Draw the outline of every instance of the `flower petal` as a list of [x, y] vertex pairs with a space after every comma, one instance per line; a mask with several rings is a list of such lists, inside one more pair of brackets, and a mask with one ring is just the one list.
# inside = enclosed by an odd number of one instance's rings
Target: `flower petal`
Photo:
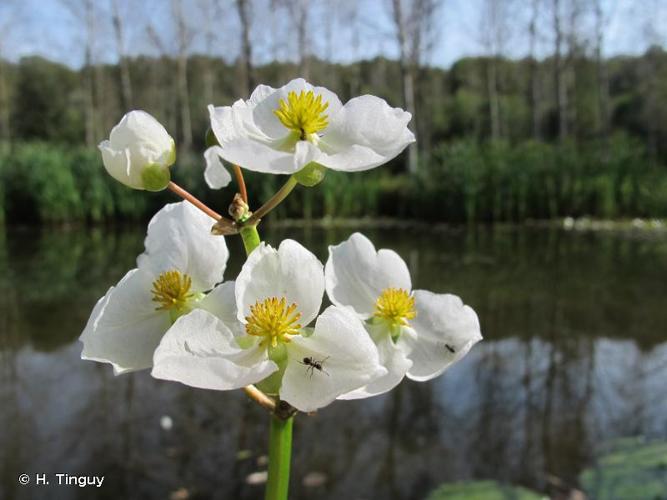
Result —
[[250, 306], [269, 298], [286, 298], [288, 304], [295, 303], [301, 315], [300, 324], [305, 327], [316, 317], [321, 305], [324, 289], [323, 267], [317, 257], [296, 241], [287, 239], [282, 242], [277, 250], [263, 243], [251, 253], [236, 280], [236, 302], [238, 310], [237, 316], [240, 321], [245, 323], [245, 317], [250, 314]]
[[411, 379], [418, 381], [425, 381], [438, 376], [467, 353], [471, 347], [482, 339], [479, 322], [476, 314], [472, 308], [463, 304], [462, 300], [457, 296], [449, 294], [437, 294], [422, 290], [416, 290], [414, 294], [417, 313], [416, 318], [410, 322], [417, 335], [413, 338], [406, 338], [405, 341], [410, 344], [412, 350], [408, 357], [414, 362], [407, 375]]
[[241, 336], [244, 332], [244, 325], [238, 321], [235, 294], [235, 281], [225, 282], [217, 286], [202, 299], [197, 305], [197, 307], [209, 312], [217, 317], [225, 323], [225, 326], [229, 328], [235, 336]]
[[392, 250], [383, 249], [376, 251], [374, 246], [369, 239], [360, 233], [354, 233], [349, 239], [338, 245], [329, 247], [329, 258], [326, 264], [325, 272], [327, 293], [332, 303], [342, 306], [349, 306], [361, 317], [365, 319], [373, 314], [376, 301], [384, 289], [392, 287], [405, 289], [408, 293], [411, 289], [411, 280], [407, 266], [400, 256]]
[[385, 375], [375, 380], [363, 387], [348, 393], [339, 396], [339, 399], [351, 400], [352, 399], [360, 399], [380, 395], [393, 389], [401, 382], [412, 365], [412, 361], [406, 356], [410, 348], [403, 342], [394, 343], [389, 335], [382, 335], [376, 344], [378, 351], [380, 364], [388, 370]]
[[368, 94], [350, 100], [333, 118], [320, 143], [320, 147], [326, 154], [318, 161], [323, 165], [334, 170], [351, 171], [360, 171], [373, 168], [392, 159], [402, 152], [409, 144], [415, 141], [414, 135], [407, 127], [411, 114], [399, 108], [392, 108], [382, 99]]
[[130, 169], [130, 154], [128, 149], [121, 149], [117, 150], [113, 148], [108, 140], [106, 140], [100, 143], [98, 147], [102, 153], [103, 163], [106, 170], [116, 180], [134, 189], [144, 189], [144, 185], [141, 176], [141, 170], [137, 169]]
[[150, 292], [153, 278], [150, 274], [140, 269], [133, 269], [127, 273], [115, 287], [110, 288], [106, 295], [98, 301], [80, 338], [83, 345], [82, 359], [111, 363], [116, 374], [148, 368], [152, 365], [153, 354], [163, 335], [171, 325], [168, 312], [157, 311]]
[[246, 102], [247, 106], [253, 108], [267, 97], [276, 91], [276, 89], [270, 86], [263, 84], [259, 84], [252, 93], [250, 97]]
[[130, 154], [130, 159], [133, 164], [145, 166], [150, 163], [156, 163], [166, 167], [173, 162], [173, 151], [174, 145], [173, 140], [164, 127], [151, 115], [141, 110], [134, 110], [124, 115], [120, 122], [111, 130], [109, 141], [115, 150], [128, 149]]
[[243, 350], [237, 347], [232, 332], [215, 316], [203, 310], [195, 310], [177, 320], [164, 336], [155, 352], [152, 374], [155, 378], [176, 381], [194, 387], [216, 390], [226, 390], [237, 389], [262, 380], [278, 369], [277, 365], [267, 358], [265, 349], [254, 348]]
[[160, 210], [149, 223], [145, 245], [146, 251], [138, 257], [138, 267], [149, 270], [156, 276], [166, 271], [177, 270], [192, 277], [192, 289], [197, 292], [209, 290], [222, 279], [229, 254], [224, 237], [211, 235], [210, 229], [216, 221], [186, 201], [167, 205]]
[[311, 143], [304, 141], [297, 141], [294, 152], [288, 152], [278, 149], [278, 145], [271, 145], [264, 142], [245, 138], [236, 138], [228, 141], [220, 152], [221, 157], [227, 161], [241, 166], [251, 171], [275, 174], [291, 174], [300, 170], [308, 163], [317, 159], [321, 154], [320, 150]]
[[[280, 397], [301, 411], [309, 412], [330, 404], [340, 395], [364, 385], [385, 374], [386, 370], [380, 365], [376, 348], [359, 319], [347, 309], [330, 305], [317, 320], [313, 334], [309, 337], [295, 336], [287, 346], [288, 363], [284, 374], [280, 391]], [[303, 361], [307, 358], [321, 364], [321, 370]]]
[[204, 152], [204, 156], [206, 164], [204, 175], [207, 185], [212, 189], [220, 189], [227, 186], [231, 182], [232, 178], [230, 174], [221, 161], [221, 153], [222, 149], [218, 146], [214, 146], [209, 148]]
[[[282, 87], [269, 94], [264, 88], [262, 93], [266, 93], [263, 99], [258, 99], [253, 111], [254, 122], [261, 129], [263, 133], [275, 140], [284, 137], [287, 130], [286, 128], [275, 115], [275, 111], [280, 109], [280, 100], [287, 101], [288, 95], [291, 92], [298, 94], [303, 91], [307, 92], [312, 91], [317, 96], [322, 96], [322, 103], [328, 103], [328, 106], [324, 113], [328, 115], [330, 123], [333, 117], [339, 114], [342, 108], [342, 104], [337, 95], [324, 87], [313, 86], [302, 78], [298, 78], [291, 81]], [[326, 128], [320, 133], [326, 133]]]
[[316, 161], [322, 154], [319, 148], [313, 144], [294, 137], [294, 132], [286, 128], [275, 115], [281, 99], [286, 99], [289, 92], [313, 91], [329, 104], [326, 113], [330, 118], [338, 114], [343, 105], [334, 93], [322, 87], [314, 87], [302, 79], [295, 79], [278, 90], [264, 85], [257, 87], [248, 101], [239, 100], [231, 106], [217, 107], [209, 106], [211, 127], [222, 149], [219, 153], [225, 160], [253, 171], [277, 174], [293, 174], [312, 161]]

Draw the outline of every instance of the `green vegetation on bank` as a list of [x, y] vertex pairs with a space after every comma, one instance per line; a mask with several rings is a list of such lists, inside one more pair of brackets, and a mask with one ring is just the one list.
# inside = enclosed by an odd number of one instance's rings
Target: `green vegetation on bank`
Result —
[[[583, 147], [568, 143], [562, 146], [530, 141], [512, 145], [505, 142], [479, 144], [472, 141], [455, 141], [437, 147], [415, 176], [401, 173], [400, 159], [387, 166], [365, 173], [348, 175], [330, 171], [322, 184], [312, 189], [300, 188], [278, 208], [280, 218], [363, 217], [395, 217], [435, 221], [467, 222], [480, 221], [520, 221], [564, 216], [625, 217], [667, 217], [667, 168], [651, 163], [641, 142], [619, 135], [606, 142], [592, 142]], [[20, 143], [0, 151], [0, 217], [11, 223], [38, 222], [58, 222], [144, 219], [151, 216], [164, 202], [176, 200], [170, 193], [146, 194], [128, 189], [110, 178], [104, 170], [98, 152], [84, 148], [43, 143]], [[173, 171], [174, 179], [220, 212], [224, 212], [233, 195], [233, 185], [222, 191], [208, 190], [203, 181], [203, 157], [182, 154]], [[276, 176], [263, 176], [246, 172], [252, 206], [257, 207], [277, 190], [284, 178]]]
[[[574, 50], [564, 69], [551, 56], [540, 60], [475, 57], [460, 59], [448, 69], [421, 66], [415, 73], [415, 104], [412, 125], [417, 134], [418, 164], [409, 174], [404, 156], [374, 171], [350, 175], [329, 172], [325, 182], [313, 190], [300, 189], [278, 208], [280, 218], [360, 217], [395, 217], [436, 221], [518, 221], [566, 216], [604, 218], [667, 217], [667, 65], [667, 51], [654, 46], [641, 55], [598, 60], [586, 51]], [[161, 121], [179, 145], [179, 158], [173, 174], [176, 181], [223, 212], [232, 194], [207, 191], [202, 178], [204, 138], [208, 125], [207, 104], [227, 105], [247, 95], [234, 63], [195, 54], [187, 60], [188, 95], [182, 96], [176, 83], [177, 59], [142, 56], [125, 60], [132, 77], [132, 102], [124, 102], [119, 65], [98, 65], [77, 70], [35, 56], [0, 64], [0, 158], [0, 217], [13, 222], [42, 222], [119, 220], [150, 217], [172, 195], [146, 195], [123, 188], [105, 175], [95, 146], [129, 108], [144, 109]], [[367, 92], [384, 98], [393, 106], [403, 106], [400, 63], [382, 58], [340, 65], [313, 58], [309, 60], [309, 80], [332, 89], [344, 101]], [[253, 68], [252, 82], [279, 86], [298, 75], [294, 64], [276, 62]], [[247, 174], [254, 208], [270, 196], [284, 179]], [[560, 103], [554, 77], [565, 70], [567, 103]]]

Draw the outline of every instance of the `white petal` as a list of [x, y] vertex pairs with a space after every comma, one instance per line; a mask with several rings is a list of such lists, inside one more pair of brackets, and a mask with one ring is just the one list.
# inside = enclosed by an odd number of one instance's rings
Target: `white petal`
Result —
[[331, 169], [347, 171], [359, 171], [373, 168], [392, 159], [399, 154], [411, 143], [415, 141], [414, 135], [407, 127], [411, 114], [399, 108], [392, 108], [382, 99], [368, 94], [350, 100], [334, 117], [319, 145], [327, 155], [320, 158], [320, 163]]
[[391, 158], [377, 153], [368, 147], [355, 144], [350, 144], [332, 154], [332, 149], [328, 148], [326, 142], [322, 141], [319, 144], [323, 151], [319, 157], [318, 162], [329, 169], [350, 172], [356, 172], [371, 169], [383, 164], [390, 160]]
[[[275, 115], [275, 111], [279, 109], [280, 100], [287, 101], [289, 92], [294, 92], [298, 95], [302, 91], [313, 91], [316, 96], [321, 95], [323, 103], [328, 103], [328, 107], [325, 111], [330, 120], [339, 113], [342, 107], [342, 103], [335, 93], [323, 87], [313, 86], [300, 77], [291, 81], [287, 84], [271, 93], [267, 92], [262, 100], [257, 99], [257, 103], [253, 110], [254, 122], [261, 129], [263, 133], [275, 140], [285, 136], [286, 128]], [[326, 128], [319, 133], [326, 133]]]
[[141, 171], [130, 169], [130, 158], [128, 149], [115, 150], [107, 139], [98, 145], [98, 147], [102, 153], [103, 163], [108, 173], [116, 180], [134, 189], [144, 189], [143, 181], [141, 178]]
[[252, 111], [243, 100], [238, 100], [231, 106], [216, 107], [209, 105], [208, 110], [211, 123], [211, 128], [220, 146], [225, 148], [230, 141], [237, 139], [244, 139], [251, 138], [257, 140], [262, 140], [270, 144], [271, 139], [261, 132], [254, 122]]
[[208, 311], [220, 319], [232, 332], [236, 336], [241, 336], [244, 332], [244, 325], [237, 319], [237, 311], [235, 297], [235, 281], [225, 282], [217, 286], [200, 301], [197, 305], [198, 308]]
[[221, 281], [229, 254], [224, 237], [212, 235], [210, 229], [216, 221], [187, 202], [182, 202], [165, 205], [150, 221], [145, 242], [146, 252], [138, 257], [138, 267], [150, 270], [156, 276], [166, 271], [177, 270], [192, 277], [192, 289], [197, 292], [211, 289], [215, 284]]
[[354, 233], [349, 239], [338, 245], [329, 247], [329, 257], [325, 269], [327, 293], [333, 304], [354, 308], [355, 312], [365, 319], [373, 314], [377, 299], [385, 288], [402, 288], [409, 292], [411, 288], [411, 280], [407, 266], [400, 256], [391, 250], [383, 249], [376, 251], [374, 246], [370, 240], [360, 233]]
[[469, 351], [471, 347], [482, 339], [479, 322], [476, 314], [472, 308], [463, 304], [460, 298], [454, 295], [446, 294], [436, 294], [428, 291], [418, 290], [414, 292], [417, 315], [415, 319], [411, 320], [411, 325], [416, 333], [415, 340], [406, 337], [405, 341], [411, 345], [412, 350], [408, 357], [413, 361], [413, 366], [408, 372], [408, 377], [414, 380], [423, 381], [436, 377], [443, 373], [447, 368], [460, 359]]
[[256, 87], [256, 88], [252, 93], [250, 97], [246, 103], [248, 107], [254, 107], [262, 101], [267, 97], [276, 91], [276, 89], [267, 85], [261, 84]]
[[211, 127], [221, 147], [220, 156], [227, 161], [253, 171], [276, 174], [293, 174], [312, 161], [317, 161], [322, 154], [319, 148], [309, 142], [295, 140], [292, 132], [279, 121], [274, 112], [279, 108], [279, 101], [286, 98], [290, 91], [296, 92], [313, 90], [317, 94], [323, 96], [323, 100], [329, 103], [326, 113], [330, 116], [337, 114], [342, 107], [339, 99], [334, 93], [322, 87], [314, 87], [302, 79], [296, 79], [277, 90], [267, 86], [259, 86], [248, 101], [239, 100], [231, 106], [219, 107], [209, 106]]
[[218, 146], [214, 146], [209, 148], [204, 152], [204, 156], [206, 164], [206, 168], [204, 174], [205, 180], [210, 189], [220, 189], [227, 186], [231, 182], [232, 178], [231, 175], [222, 163], [220, 151], [223, 149]]
[[[313, 334], [308, 337], [297, 336], [287, 345], [288, 363], [284, 374], [280, 391], [280, 397], [299, 410], [306, 412], [313, 411], [329, 404], [342, 394], [367, 384], [373, 380], [384, 375], [387, 371], [380, 365], [376, 348], [359, 319], [347, 309], [330, 306], [317, 320]], [[322, 370], [316, 369], [304, 362], [305, 357], [321, 364]]]
[[129, 149], [131, 162], [135, 167], [143, 167], [151, 163], [156, 163], [166, 166], [173, 163], [173, 154], [174, 142], [163, 126], [151, 115], [141, 110], [135, 110], [126, 114], [116, 126], [111, 130], [109, 141], [115, 150]]
[[301, 315], [300, 324], [305, 327], [316, 317], [319, 311], [324, 291], [324, 283], [323, 266], [314, 254], [295, 241], [287, 239], [283, 241], [277, 250], [263, 243], [251, 253], [236, 280], [236, 301], [238, 309], [238, 319], [243, 322], [250, 313], [250, 306], [271, 297], [286, 298], [288, 304], [295, 303]]
[[318, 158], [321, 154], [320, 150], [310, 142], [300, 141], [295, 145], [295, 151], [289, 152], [277, 149], [278, 145], [273, 145], [260, 141], [247, 138], [234, 138], [224, 143], [220, 155], [228, 162], [239, 165], [251, 171], [275, 174], [291, 174], [300, 170], [308, 163]]
[[177, 320], [165, 335], [155, 353], [152, 374], [155, 378], [176, 381], [194, 387], [216, 390], [227, 390], [236, 389], [262, 380], [278, 369], [277, 365], [266, 357], [266, 350], [257, 348], [242, 350], [237, 347], [232, 332], [217, 317], [203, 310], [195, 310]]
[[156, 310], [156, 305], [152, 300], [151, 289], [153, 277], [140, 269], [135, 269], [128, 272], [116, 287], [112, 287], [103, 298], [98, 301], [80, 338], [84, 346], [81, 357], [85, 359], [110, 363], [117, 374], [146, 368], [152, 365], [153, 354], [163, 335], [171, 325], [168, 312]]
[[380, 395], [393, 389], [401, 382], [412, 365], [412, 361], [407, 357], [406, 352], [410, 350], [403, 341], [396, 344], [392, 341], [390, 335], [386, 334], [381, 336], [376, 345], [378, 350], [380, 364], [387, 369], [387, 374], [375, 380], [366, 386], [340, 396], [339, 399], [360, 399]]

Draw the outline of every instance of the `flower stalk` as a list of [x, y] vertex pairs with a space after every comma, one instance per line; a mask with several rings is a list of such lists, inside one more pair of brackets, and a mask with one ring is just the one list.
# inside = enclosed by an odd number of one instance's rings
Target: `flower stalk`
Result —
[[[278, 404], [253, 385], [243, 387], [246, 394], [265, 408], [271, 411], [269, 446], [269, 466], [267, 482], [265, 493], [265, 500], [287, 500], [290, 472], [292, 441], [293, 413], [291, 406], [286, 410], [285, 405]], [[240, 231], [246, 253], [248, 255], [259, 246], [261, 241], [256, 224], [243, 226]], [[294, 186], [291, 186], [280, 199], [284, 199]], [[268, 405], [266, 400], [271, 401]]]
[[216, 212], [202, 202], [193, 195], [172, 181], [170, 181], [167, 187], [170, 190], [202, 211], [217, 221], [224, 219], [221, 215]]
[[248, 225], [253, 225], [259, 222], [261, 218], [282, 202], [291, 192], [298, 183], [294, 176], [290, 176], [283, 186], [263, 205], [256, 211], [253, 214], [247, 222]]
[[269, 445], [269, 468], [265, 496], [265, 500], [287, 500], [289, 483], [291, 458], [292, 440], [293, 416], [283, 420], [275, 415], [271, 415]]
[[239, 232], [242, 238], [242, 239], [247, 256], [259, 245], [261, 241], [256, 225], [244, 225]]
[[243, 388], [243, 390], [248, 397], [254, 401], [267, 410], [273, 412], [276, 407], [275, 401], [253, 385], [248, 385]]
[[241, 168], [238, 165], [234, 164], [233, 169], [239, 189], [242, 198], [245, 203], [248, 204], [248, 196], [244, 178]]

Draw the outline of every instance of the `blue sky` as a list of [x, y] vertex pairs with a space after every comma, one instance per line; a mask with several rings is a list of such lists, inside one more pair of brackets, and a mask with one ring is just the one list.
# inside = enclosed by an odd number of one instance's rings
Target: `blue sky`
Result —
[[[36, 54], [74, 66], [82, 63], [85, 32], [81, 19], [64, 5], [83, 5], [82, 0], [0, 0], [1, 55], [14, 61], [23, 56]], [[311, 52], [341, 62], [383, 54], [392, 57], [398, 55], [387, 0], [311, 0], [309, 31]], [[651, 43], [664, 44], [667, 24], [667, 0], [601, 0], [607, 23], [604, 51], [607, 55], [641, 53]], [[483, 54], [482, 29], [486, 0], [444, 0], [444, 6], [437, 14], [437, 42], [429, 59], [431, 64], [447, 67], [461, 56]], [[238, 24], [233, 0], [217, 0], [219, 8], [206, 14], [202, 7], [215, 0], [183, 0], [193, 29], [192, 52], [204, 52], [206, 48], [206, 25], [213, 35], [213, 53], [231, 60], [238, 54]], [[119, 0], [122, 15], [127, 21], [127, 43], [129, 52], [154, 54], [159, 51], [146, 33], [149, 23], [158, 33], [165, 50], [175, 50], [170, 0]], [[256, 63], [266, 62], [276, 56], [281, 59], [293, 58], [296, 53], [295, 40], [291, 33], [290, 18], [286, 9], [274, 11], [268, 8], [268, 0], [255, 0], [253, 33]], [[508, 36], [503, 53], [515, 57], [525, 55], [527, 44], [526, 32], [531, 0], [502, 0], [506, 10]], [[99, 61], [115, 61], [117, 54], [108, 13], [110, 0], [95, 0], [96, 16], [95, 58]], [[545, 25], [538, 49], [541, 54], [547, 54], [553, 43], [548, 27], [551, 1], [542, 0], [546, 6], [543, 13]], [[584, 38], [591, 34], [592, 15], [582, 15], [579, 31]], [[583, 5], [592, 1], [579, 0]]]

